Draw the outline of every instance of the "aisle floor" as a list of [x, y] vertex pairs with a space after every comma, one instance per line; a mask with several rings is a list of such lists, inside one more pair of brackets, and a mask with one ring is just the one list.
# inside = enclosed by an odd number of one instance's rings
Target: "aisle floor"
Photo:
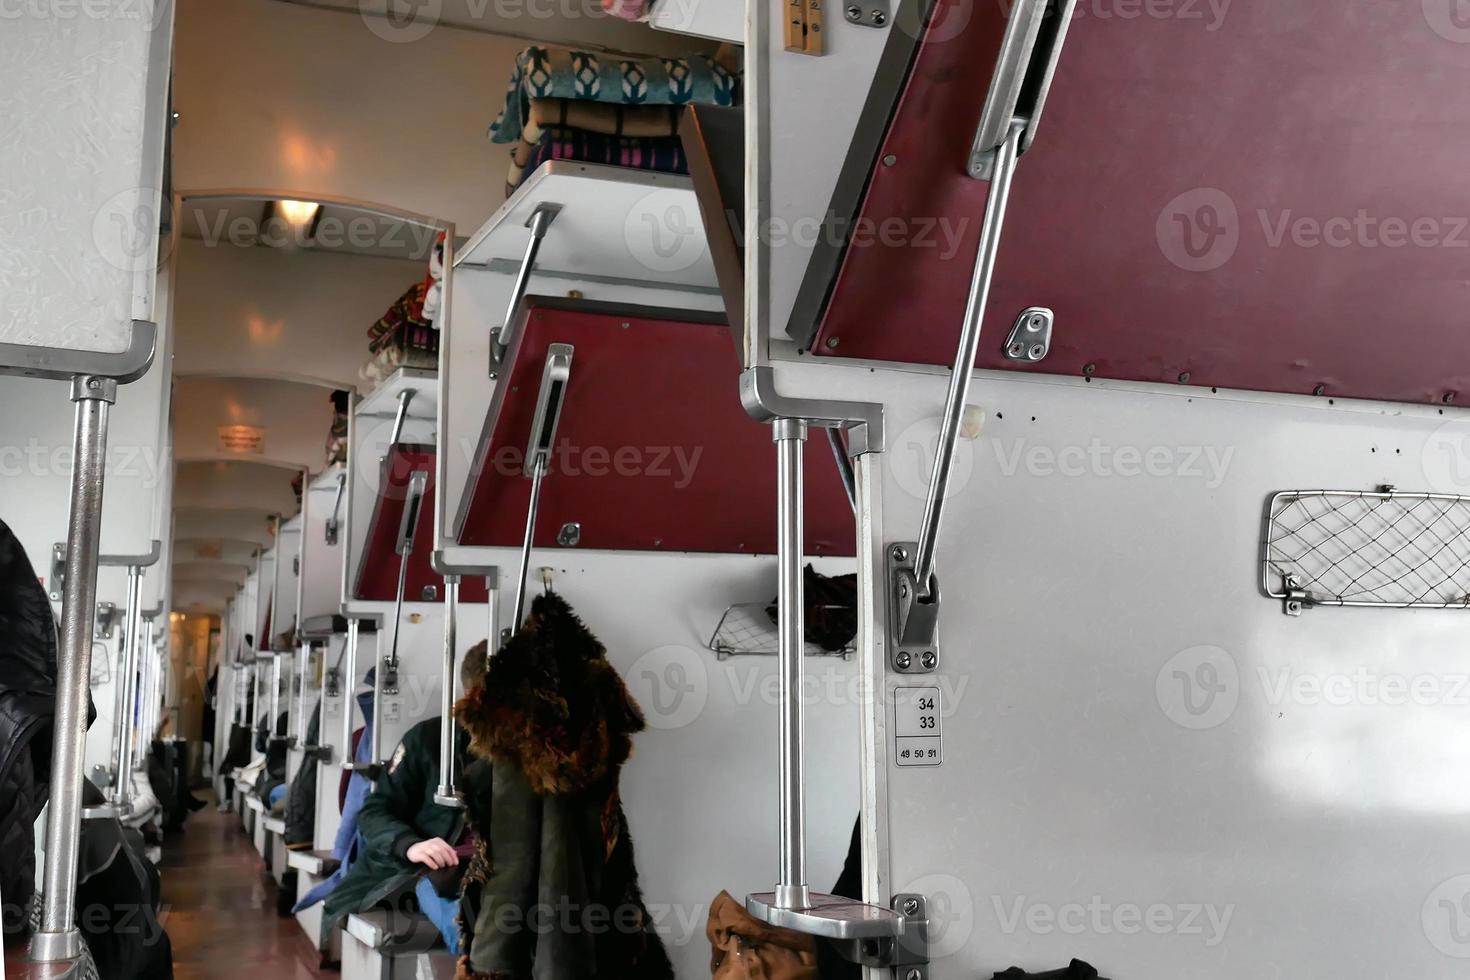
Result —
[[233, 812], [219, 813], [212, 803], [188, 818], [183, 833], [166, 838], [162, 868], [164, 924], [172, 943], [176, 980], [294, 980], [339, 975], [318, 970], [318, 955], [295, 920], [276, 916], [276, 887]]

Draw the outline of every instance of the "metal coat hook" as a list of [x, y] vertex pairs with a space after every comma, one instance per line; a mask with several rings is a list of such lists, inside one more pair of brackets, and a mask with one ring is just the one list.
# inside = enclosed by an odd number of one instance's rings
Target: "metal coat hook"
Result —
[[566, 344], [551, 344], [548, 349], [537, 405], [527, 449], [524, 473], [532, 482], [515, 596], [513, 618], [509, 629], [512, 634], [519, 629], [524, 614], [526, 589], [542, 482], [547, 472], [569, 380], [574, 347]]

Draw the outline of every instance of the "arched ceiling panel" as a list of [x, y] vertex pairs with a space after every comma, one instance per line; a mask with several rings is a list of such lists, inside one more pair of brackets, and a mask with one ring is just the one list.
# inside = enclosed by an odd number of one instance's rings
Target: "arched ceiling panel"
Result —
[[183, 563], [203, 561], [214, 561], [237, 565], [250, 566], [264, 545], [259, 542], [221, 537], [205, 537], [199, 538], [175, 539], [173, 554], [175, 563]]
[[251, 542], [262, 548], [269, 547], [272, 542], [272, 527], [269, 510], [225, 510], [182, 507], [175, 509], [175, 535], [182, 540], [222, 540]]
[[256, 510], [288, 517], [299, 511], [299, 504], [291, 483], [300, 475], [299, 471], [260, 463], [219, 461], [180, 463], [177, 467], [174, 495], [175, 509]]
[[254, 454], [267, 461], [318, 471], [325, 466], [325, 447], [333, 416], [330, 389], [317, 385], [266, 379], [182, 377], [177, 380], [174, 393], [175, 418], [174, 433], [175, 454], [180, 463], [233, 458], [248, 461]]
[[181, 583], [227, 583], [236, 588], [242, 587], [251, 569], [247, 566], [220, 562], [189, 562], [176, 564], [173, 570], [173, 580], [176, 586]]
[[175, 371], [180, 375], [248, 376], [308, 381], [352, 389], [363, 384], [359, 371], [369, 358], [367, 331], [413, 284], [427, 276], [427, 264], [396, 259], [305, 252], [260, 246], [246, 247], [185, 237], [179, 241], [179, 286], [175, 309]]

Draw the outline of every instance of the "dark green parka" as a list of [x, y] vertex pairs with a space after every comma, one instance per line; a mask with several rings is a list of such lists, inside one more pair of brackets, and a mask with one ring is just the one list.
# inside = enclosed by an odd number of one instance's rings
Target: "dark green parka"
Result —
[[[371, 909], [405, 891], [411, 891], [418, 877], [430, 869], [407, 860], [407, 850], [418, 841], [438, 837], [454, 845], [465, 827], [464, 811], [443, 807], [433, 802], [440, 778], [440, 741], [443, 719], [435, 717], [418, 723], [404, 736], [360, 810], [357, 828], [367, 845], [338, 886], [323, 903], [324, 930], [338, 924], [350, 913]], [[468, 746], [468, 735], [456, 725], [455, 741], [456, 757], [462, 765]]]

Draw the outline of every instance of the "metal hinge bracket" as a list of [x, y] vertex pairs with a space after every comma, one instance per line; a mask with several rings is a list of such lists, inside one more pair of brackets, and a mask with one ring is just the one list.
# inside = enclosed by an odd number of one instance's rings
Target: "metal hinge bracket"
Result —
[[1303, 610], [1312, 604], [1307, 593], [1301, 589], [1301, 583], [1297, 576], [1289, 574], [1283, 577], [1283, 611], [1286, 615], [1296, 617], [1301, 615]]
[[848, 22], [856, 25], [881, 29], [887, 27], [891, 19], [891, 8], [889, 0], [849, 0], [844, 5], [844, 16]]
[[1044, 359], [1050, 350], [1055, 316], [1052, 310], [1044, 307], [1031, 307], [1021, 312], [1007, 338], [1004, 351], [1008, 360], [1036, 363]]
[[914, 674], [931, 673], [937, 669], [939, 661], [939, 628], [940, 594], [936, 575], [931, 583], [931, 599], [921, 600], [914, 572], [914, 558], [918, 546], [912, 542], [898, 542], [887, 547], [887, 560], [889, 591], [889, 619], [892, 631], [890, 647], [890, 666], [900, 673]]

